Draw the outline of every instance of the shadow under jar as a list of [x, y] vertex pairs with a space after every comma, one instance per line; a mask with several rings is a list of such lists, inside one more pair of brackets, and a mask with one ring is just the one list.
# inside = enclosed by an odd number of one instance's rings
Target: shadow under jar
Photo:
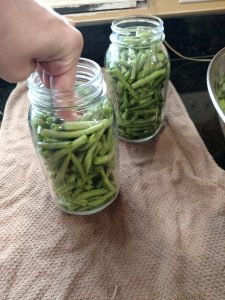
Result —
[[76, 215], [88, 215], [101, 211], [115, 200], [119, 191], [118, 140], [117, 128], [115, 120], [115, 107], [113, 102], [107, 95], [106, 85], [99, 65], [93, 61], [81, 57], [77, 67], [76, 80], [74, 91], [62, 92], [57, 92], [44, 87], [37, 73], [33, 73], [28, 80], [28, 84], [29, 90], [28, 94], [31, 104], [29, 114], [29, 124], [32, 138], [46, 176], [52, 197], [60, 209], [68, 213]]
[[165, 37], [164, 32], [163, 21], [157, 17], [134, 16], [117, 19], [113, 21], [111, 26], [112, 32], [110, 36], [111, 43], [105, 55], [105, 65], [107, 77], [107, 82], [116, 97], [118, 104], [118, 119], [119, 137], [127, 141], [140, 142], [149, 140], [157, 134], [162, 126], [164, 115], [164, 108], [166, 99], [168, 82], [170, 73], [170, 60], [166, 49], [162, 43]]

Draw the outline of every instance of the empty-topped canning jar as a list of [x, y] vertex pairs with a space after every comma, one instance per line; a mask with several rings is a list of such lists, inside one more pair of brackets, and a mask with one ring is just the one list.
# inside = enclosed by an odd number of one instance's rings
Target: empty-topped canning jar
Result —
[[118, 152], [118, 139], [117, 128], [115, 120], [115, 108], [113, 99], [109, 99], [105, 82], [100, 68], [98, 64], [91, 60], [81, 58], [77, 66], [76, 76], [75, 91], [58, 92], [45, 88], [36, 72], [31, 75], [28, 80], [28, 85], [29, 89], [28, 94], [31, 104], [29, 114], [29, 124], [34, 145], [41, 161], [46, 175], [52, 197], [60, 208], [66, 212], [77, 215], [86, 215], [95, 213], [102, 210], [116, 199], [119, 189]]
[[113, 90], [116, 96], [119, 108], [118, 115], [118, 120], [119, 136], [127, 141], [142, 142], [150, 139], [158, 133], [162, 125], [164, 116], [164, 108], [166, 99], [168, 82], [170, 71], [170, 62], [167, 51], [163, 44], [165, 36], [164, 33], [163, 21], [159, 18], [154, 16], [132, 16], [114, 20], [112, 23], [112, 32], [110, 36], [111, 43], [105, 55], [105, 64], [107, 76], [107, 81]]

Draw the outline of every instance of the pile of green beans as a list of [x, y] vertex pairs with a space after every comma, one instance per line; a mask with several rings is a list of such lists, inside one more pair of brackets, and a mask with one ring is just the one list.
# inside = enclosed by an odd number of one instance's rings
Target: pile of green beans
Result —
[[166, 95], [165, 90], [169, 75], [169, 61], [161, 46], [157, 42], [151, 44], [152, 36], [152, 32], [143, 28], [137, 28], [136, 32], [134, 36], [125, 36], [120, 42], [123, 46], [111, 46], [112, 54], [106, 54], [106, 67], [116, 95], [119, 106], [118, 121], [119, 135], [125, 139], [132, 140], [144, 139], [153, 135], [161, 125], [162, 121], [162, 111], [164, 104]]
[[51, 179], [53, 189], [57, 197], [57, 203], [67, 211], [72, 212], [84, 212], [94, 210], [104, 205], [111, 200], [115, 198], [118, 192], [118, 188], [115, 177], [116, 159], [116, 142], [114, 136], [112, 108], [108, 105], [104, 105], [93, 111], [89, 111], [76, 121], [61, 121], [55, 115], [45, 112], [38, 112], [32, 119], [32, 130], [34, 131], [35, 143], [40, 154], [45, 167], [47, 169]]
[[217, 98], [219, 102], [220, 106], [224, 113], [225, 113], [225, 74], [219, 76], [215, 83], [215, 90]]

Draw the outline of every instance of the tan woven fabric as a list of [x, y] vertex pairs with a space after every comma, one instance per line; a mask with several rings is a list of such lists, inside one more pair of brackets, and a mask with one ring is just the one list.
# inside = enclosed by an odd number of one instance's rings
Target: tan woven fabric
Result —
[[186, 112], [174, 88], [170, 84], [166, 114], [165, 127], [153, 141], [143, 145], [136, 145], [120, 142], [121, 193], [119, 197], [109, 208], [98, 214], [88, 217], [71, 216], [62, 212], [51, 202], [45, 180], [32, 144], [27, 123], [28, 103], [25, 84], [20, 84], [12, 94], [7, 103], [1, 133], [0, 168], [0, 299], [20, 299], [24, 300], [43, 299], [108, 300], [112, 299], [141, 300], [225, 300], [225, 173], [214, 163]]

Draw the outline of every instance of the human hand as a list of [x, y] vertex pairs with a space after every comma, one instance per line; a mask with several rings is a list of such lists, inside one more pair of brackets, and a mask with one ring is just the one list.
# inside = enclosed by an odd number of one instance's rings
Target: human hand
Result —
[[0, 55], [0, 77], [10, 82], [18, 82], [27, 79], [36, 68], [41, 78], [46, 87], [54, 89], [58, 91], [69, 91], [73, 89], [75, 81], [76, 68], [83, 46], [83, 39], [81, 33], [62, 17], [41, 3], [33, 0], [0, 0], [0, 11], [3, 12], [0, 21], [0, 38], [1, 42]]

